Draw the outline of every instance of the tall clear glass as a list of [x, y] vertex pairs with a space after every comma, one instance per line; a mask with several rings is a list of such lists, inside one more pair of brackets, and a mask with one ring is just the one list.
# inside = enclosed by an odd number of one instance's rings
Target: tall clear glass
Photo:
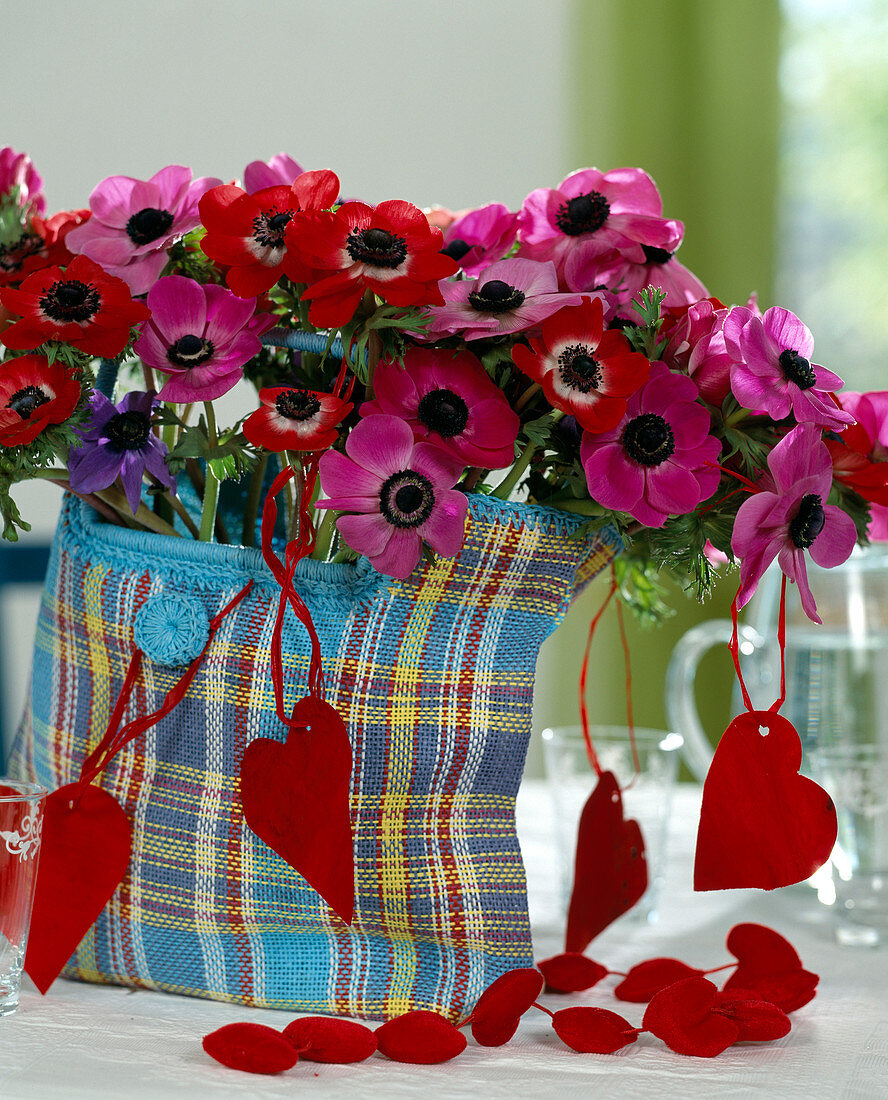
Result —
[[19, 1003], [20, 984], [27, 943], [41, 841], [44, 804], [47, 792], [44, 787], [0, 777], [0, 1017], [15, 1012]]

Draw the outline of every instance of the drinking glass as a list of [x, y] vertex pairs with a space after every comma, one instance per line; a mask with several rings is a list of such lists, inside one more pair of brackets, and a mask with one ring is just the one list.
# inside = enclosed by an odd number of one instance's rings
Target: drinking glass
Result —
[[41, 841], [44, 802], [47, 792], [44, 787], [0, 777], [0, 1017], [14, 1012], [18, 1007], [21, 975], [25, 956]]

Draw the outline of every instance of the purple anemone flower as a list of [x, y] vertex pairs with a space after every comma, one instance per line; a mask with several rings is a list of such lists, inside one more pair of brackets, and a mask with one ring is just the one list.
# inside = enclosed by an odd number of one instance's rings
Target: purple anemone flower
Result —
[[741, 562], [737, 606], [742, 608], [754, 593], [762, 575], [776, 557], [783, 574], [798, 585], [804, 611], [813, 622], [821, 623], [807, 578], [805, 550], [820, 567], [833, 568], [849, 557], [857, 539], [854, 521], [838, 507], [824, 504], [832, 486], [833, 469], [829, 451], [817, 426], [805, 423], [793, 429], [773, 448], [767, 459], [770, 476], [766, 474], [757, 482], [763, 488], [743, 502], [736, 516], [732, 538], [732, 550]]
[[478, 276], [492, 263], [502, 259], [515, 241], [519, 214], [509, 211], [504, 204], [494, 203], [470, 211], [458, 217], [447, 226], [444, 235], [445, 242], [442, 251], [456, 261], [468, 276]]
[[593, 168], [573, 172], [555, 189], [542, 188], [534, 191], [526, 198], [519, 216], [520, 255], [539, 260], [553, 260], [563, 286], [570, 290], [588, 290], [599, 282], [598, 271], [607, 263], [621, 257], [634, 263], [645, 263], [644, 246], [673, 253], [681, 242], [683, 231], [682, 222], [662, 218], [662, 202], [654, 181], [639, 168], [622, 168], [605, 173]]
[[147, 365], [171, 375], [158, 394], [161, 400], [182, 403], [213, 400], [229, 391], [242, 378], [242, 366], [256, 355], [261, 347], [259, 336], [274, 324], [272, 314], [255, 314], [255, 299], [238, 297], [227, 288], [213, 284], [201, 285], [186, 277], [173, 275], [158, 280], [149, 292], [147, 302], [152, 314], [134, 345], [134, 351]]
[[814, 344], [810, 330], [791, 312], [779, 307], [771, 307], [760, 318], [746, 307], [735, 307], [726, 316], [723, 328], [726, 348], [733, 361], [730, 373], [731, 388], [737, 400], [744, 408], [771, 416], [776, 421], [793, 414], [798, 423], [812, 423], [827, 429], [840, 431], [855, 419], [837, 406], [829, 394], [844, 385], [842, 379], [831, 371], [810, 362]]
[[322, 488], [328, 499], [318, 501], [315, 506], [350, 513], [339, 517], [336, 525], [350, 547], [366, 556], [379, 572], [405, 580], [420, 561], [424, 541], [439, 555], [452, 558], [463, 546], [468, 502], [464, 494], [452, 488], [464, 470], [464, 463], [429, 442], [414, 443], [413, 431], [406, 422], [394, 416], [379, 415], [360, 421], [346, 438], [346, 455], [330, 450], [321, 457], [319, 468]]
[[271, 157], [268, 162], [256, 160], [249, 163], [244, 170], [244, 189], [246, 193], [253, 194], [269, 187], [285, 185], [289, 186], [303, 171], [302, 167], [288, 154], [282, 152]]
[[495, 336], [532, 329], [564, 306], [581, 304], [581, 294], [560, 293], [554, 265], [550, 262], [542, 263], [526, 259], [513, 258], [490, 265], [476, 278], [448, 282], [443, 280], [438, 284], [445, 301], [443, 306], [428, 308], [431, 322], [425, 333], [430, 339], [462, 332], [466, 340]]
[[69, 460], [69, 485], [75, 492], [87, 494], [107, 488], [120, 476], [129, 505], [134, 515], [139, 507], [143, 477], [146, 472], [164, 486], [176, 490], [176, 480], [164, 463], [168, 449], [151, 431], [152, 414], [157, 402], [155, 393], [149, 392], [130, 392], [116, 406], [101, 393], [95, 392], [90, 399], [92, 417], [86, 428], [78, 431], [83, 445], [71, 450]]
[[87, 222], [70, 231], [65, 243], [71, 252], [84, 254], [98, 263], [110, 274], [123, 279], [134, 295], [146, 293], [157, 280], [167, 261], [167, 247], [199, 224], [198, 202], [204, 193], [222, 182], [215, 178], [192, 179], [191, 168], [171, 164], [144, 181], [125, 176], [112, 176], [101, 181], [91, 193], [89, 202], [92, 215]]
[[591, 497], [605, 508], [627, 512], [647, 527], [662, 527], [670, 516], [688, 514], [716, 491], [720, 477], [716, 464], [722, 444], [710, 433], [711, 415], [696, 401], [698, 390], [692, 379], [670, 372], [664, 363], [653, 363], [650, 380], [629, 398], [625, 417], [615, 428], [599, 434], [583, 433], [581, 456]]

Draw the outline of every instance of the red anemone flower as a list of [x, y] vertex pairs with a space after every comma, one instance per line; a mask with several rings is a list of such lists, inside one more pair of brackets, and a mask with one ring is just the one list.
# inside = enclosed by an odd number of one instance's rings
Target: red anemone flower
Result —
[[295, 282], [307, 282], [312, 273], [288, 255], [288, 243], [285, 239], [285, 231], [295, 212], [329, 208], [336, 202], [339, 192], [339, 179], [331, 170], [305, 171], [292, 184], [268, 187], [251, 194], [234, 185], [222, 185], [209, 190], [199, 201], [199, 214], [207, 232], [200, 246], [208, 257], [228, 267], [226, 283], [238, 297], [253, 297], [268, 291], [285, 272]]
[[108, 275], [97, 263], [85, 256], [78, 254], [64, 271], [56, 265], [30, 274], [17, 289], [9, 288], [0, 289], [0, 299], [4, 306], [21, 318], [4, 331], [1, 341], [9, 348], [15, 350], [33, 349], [48, 339], [66, 342], [87, 354], [109, 358], [117, 356], [127, 343], [132, 326], [148, 318], [151, 312], [143, 303], [134, 301], [128, 286], [121, 279]]
[[59, 363], [50, 364], [43, 355], [25, 355], [0, 364], [0, 444], [7, 447], [29, 444], [48, 426], [65, 422], [74, 411], [80, 399], [81, 387], [72, 370]]
[[565, 308], [543, 321], [541, 339], [530, 338], [530, 348], [520, 344], [515, 346], [512, 353], [516, 366], [541, 386], [547, 399], [553, 407], [575, 417], [582, 427], [592, 433], [605, 432], [616, 426], [625, 414], [628, 400], [650, 377], [650, 363], [644, 355], [634, 352], [622, 332], [605, 328], [602, 301], [586, 299], [581, 305]]
[[259, 396], [262, 406], [247, 418], [243, 426], [243, 433], [251, 444], [279, 453], [285, 450], [302, 451], [324, 451], [335, 442], [338, 436], [338, 425], [352, 409], [353, 405], [331, 394], [315, 392], [296, 387], [273, 387], [261, 390]]
[[32, 272], [51, 266], [66, 266], [73, 258], [65, 243], [68, 232], [89, 219], [90, 210], [61, 211], [47, 219], [35, 215], [18, 238], [0, 247], [0, 285], [15, 285]]
[[432, 227], [420, 209], [405, 201], [388, 200], [373, 208], [361, 202], [347, 202], [331, 213], [306, 213], [293, 218], [286, 230], [287, 245], [306, 265], [331, 273], [313, 282], [303, 296], [312, 302], [308, 318], [317, 327], [339, 327], [351, 319], [367, 288], [394, 306], [443, 305], [444, 301], [437, 284], [439, 280], [455, 274], [459, 268], [453, 259], [440, 253], [444, 237], [439, 229]]

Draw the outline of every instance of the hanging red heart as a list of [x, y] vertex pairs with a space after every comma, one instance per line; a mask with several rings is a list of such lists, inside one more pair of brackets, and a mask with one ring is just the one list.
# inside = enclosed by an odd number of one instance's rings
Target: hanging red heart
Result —
[[246, 746], [241, 766], [240, 795], [245, 818], [250, 828], [308, 882], [347, 925], [354, 916], [354, 873], [353, 840], [349, 808], [352, 751], [343, 720], [334, 708], [319, 698], [307, 696], [295, 704], [286, 743], [259, 737]]
[[751, 711], [735, 717], [720, 740], [705, 782], [696, 849], [694, 887], [697, 891], [754, 887], [770, 890], [805, 880], [827, 860], [837, 837], [836, 811], [830, 796], [814, 782], [798, 774], [802, 753], [799, 735], [788, 720], [774, 711]]
[[96, 786], [71, 783], [51, 793], [45, 803], [43, 834], [32, 916], [25, 961], [25, 969], [39, 990], [45, 994], [111, 897], [126, 873], [131, 853], [131, 828], [125, 812], [109, 792]]
[[566, 952], [582, 952], [601, 931], [640, 900], [646, 889], [648, 881], [643, 839], [637, 821], [624, 819], [620, 788], [612, 772], [603, 772], [582, 811], [578, 831], [573, 888], [569, 906], [565, 948]]

